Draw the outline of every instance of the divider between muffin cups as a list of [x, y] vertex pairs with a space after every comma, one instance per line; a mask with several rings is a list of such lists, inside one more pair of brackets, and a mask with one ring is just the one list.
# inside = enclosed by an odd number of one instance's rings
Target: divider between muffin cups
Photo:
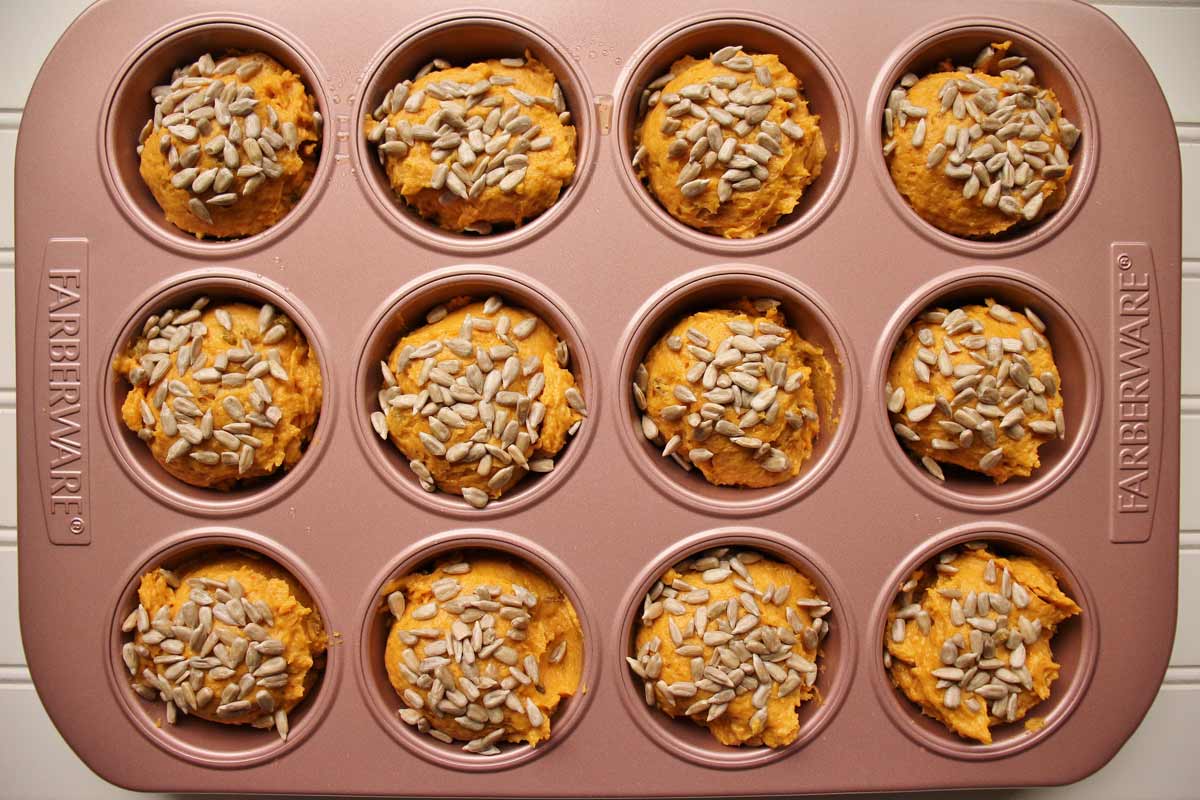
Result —
[[[352, 405], [356, 438], [371, 465], [387, 484], [410, 501], [441, 514], [471, 519], [502, 515], [528, 507], [567, 481], [576, 464], [584, 457], [598, 425], [603, 406], [601, 378], [582, 323], [565, 302], [545, 286], [517, 270], [485, 265], [466, 265], [437, 269], [413, 280], [388, 297], [374, 314], [359, 340], [358, 357], [352, 383], [356, 395]], [[382, 385], [379, 362], [386, 359], [401, 335], [424, 324], [426, 312], [446, 300], [462, 296], [484, 298], [492, 293], [517, 303], [540, 316], [569, 347], [571, 372], [575, 374], [589, 412], [583, 424], [555, 459], [553, 471], [540, 475], [525, 475], [517, 485], [481, 509], [472, 507], [463, 498], [442, 491], [428, 492], [422, 489], [406, 458], [390, 439], [382, 440], [372, 427], [370, 414], [378, 409], [377, 392]]]
[[[352, 113], [350, 154], [359, 183], [369, 203], [385, 222], [422, 247], [430, 247], [446, 253], [473, 256], [507, 251], [545, 234], [569, 211], [585, 188], [593, 170], [599, 137], [595, 97], [585, 74], [563, 45], [533, 22], [515, 13], [480, 10], [460, 10], [441, 13], [419, 20], [389, 40], [371, 60]], [[436, 57], [450, 56], [454, 66], [463, 66], [480, 59], [522, 55], [526, 47], [553, 71], [565, 94], [577, 136], [575, 174], [550, 208], [517, 228], [494, 234], [472, 235], [451, 233], [422, 218], [396, 198], [378, 163], [363, 130], [363, 121], [398, 80], [412, 77], [421, 66]]]
[[[873, 684], [879, 702], [893, 724], [920, 748], [963, 761], [985, 761], [1011, 756], [1026, 751], [1054, 733], [1066, 721], [1085, 697], [1099, 659], [1100, 611], [1084, 576], [1070, 567], [1070, 553], [1064, 553], [1061, 544], [1022, 524], [997, 521], [968, 522], [935, 534], [907, 555], [888, 577], [872, 607], [870, 624], [864, 629], [866, 658], [872, 661]], [[1083, 608], [1080, 616], [1067, 621], [1051, 642], [1055, 659], [1065, 667], [1051, 688], [1051, 696], [1034, 709], [1033, 716], [1047, 718], [1044, 727], [1027, 733], [1019, 721], [992, 729], [997, 735], [991, 745], [975, 744], [959, 738], [938, 721], [928, 717], [893, 684], [882, 660], [887, 614], [900, 586], [916, 567], [948, 549], [972, 541], [995, 542], [1046, 561], [1054, 569], [1062, 589]]]
[[[849, 178], [857, 148], [853, 103], [844, 82], [832, 59], [811, 38], [778, 18], [740, 9], [735, 16], [728, 12], [708, 12], [680, 19], [655, 32], [628, 60], [617, 85], [612, 150], [622, 177], [621, 183], [640, 212], [661, 231], [684, 244], [712, 252], [741, 255], [772, 250], [788, 244], [812, 230], [836, 205]], [[632, 166], [634, 128], [642, 89], [684, 54], [706, 57], [710, 52], [730, 44], [741, 44], [756, 52], [773, 53], [802, 81], [804, 94], [812, 104], [810, 110], [821, 117], [821, 129], [828, 132], [828, 153], [820, 176], [805, 190], [796, 210], [782, 218], [773, 230], [751, 239], [727, 239], [691, 228], [670, 215], [641, 183]]]
[[[1071, 475], [1087, 455], [1098, 426], [1103, 398], [1101, 385], [1103, 373], [1088, 327], [1079, 315], [1049, 284], [1024, 272], [1006, 267], [987, 265], [960, 268], [944, 274], [915, 289], [891, 317], [874, 353], [867, 402], [889, 461], [910, 484], [934, 500], [969, 511], [1005, 511], [1024, 506], [1050, 493]], [[946, 300], [969, 300], [980, 304], [989, 296], [1000, 302], [1017, 300], [1013, 308], [1029, 306], [1047, 321], [1047, 337], [1055, 353], [1055, 364], [1076, 380], [1064, 381], [1063, 395], [1067, 403], [1065, 440], [1048, 442], [1043, 463], [1029, 478], [1014, 477], [1002, 486], [996, 486], [982, 474], [977, 481], [951, 474], [944, 483], [929, 475], [896, 437], [883, 395], [892, 355], [905, 328], [926, 308]]]
[[[98, 126], [97, 153], [105, 186], [112, 200], [135, 230], [155, 243], [183, 255], [225, 259], [256, 251], [279, 239], [309, 215], [318, 202], [334, 170], [332, 105], [320, 77], [326, 73], [310, 50], [290, 32], [260, 17], [237, 13], [212, 14], [204, 13], [182, 18], [147, 36], [118, 70], [106, 94]], [[170, 224], [140, 177], [135, 149], [138, 131], [152, 111], [148, 93], [151, 87], [170, 75], [170, 70], [207, 51], [216, 51], [233, 46], [242, 46], [267, 53], [301, 77], [326, 123], [322, 128], [318, 162], [313, 178], [300, 201], [278, 222], [260, 233], [234, 240], [200, 240]]]
[[[356, 676], [370, 712], [382, 729], [411, 753], [437, 766], [468, 772], [493, 772], [524, 765], [553, 749], [571, 733], [586, 716], [587, 709], [599, 687], [601, 660], [596, 655], [603, 646], [590, 614], [591, 602], [585, 586], [568, 566], [551, 552], [513, 532], [482, 528], [464, 528], [430, 535], [407, 547], [368, 582], [369, 590], [358, 613], [361, 619]], [[503, 753], [492, 757], [463, 752], [462, 742], [443, 744], [403, 723], [397, 712], [404, 704], [387, 678], [384, 662], [384, 649], [391, 615], [382, 589], [393, 580], [442, 555], [461, 550], [488, 550], [526, 561], [539, 570], [559, 588], [572, 603], [584, 635], [584, 663], [578, 692], [562, 701], [551, 720], [551, 736], [538, 746], [505, 744]]]
[[[99, 394], [97, 407], [103, 416], [102, 428], [112, 457], [138, 488], [157, 501], [182, 511], [212, 517], [224, 517], [251, 512], [285, 497], [310, 477], [325, 451], [335, 423], [339, 390], [335, 383], [323, 332], [309, 310], [285, 288], [261, 276], [240, 269], [205, 267], [170, 277], [149, 288], [117, 317], [125, 320], [111, 337], [112, 345], [101, 364], [97, 384]], [[202, 295], [271, 303], [291, 320], [302, 333], [317, 358], [322, 380], [322, 406], [314, 432], [298, 463], [293, 468], [262, 479], [259, 484], [227, 491], [211, 490], [188, 485], [165, 471], [154, 459], [145, 444], [123, 425], [119, 412], [129, 384], [113, 370], [113, 360], [141, 330], [145, 318], [184, 298], [190, 301]]]
[[[830, 304], [806, 286], [787, 275], [765, 268], [740, 263], [702, 268], [686, 274], [654, 293], [637, 311], [624, 332], [614, 360], [618, 436], [636, 468], [654, 489], [682, 506], [720, 515], [741, 517], [776, 510], [814, 491], [834, 470], [853, 436], [860, 402], [857, 368], [845, 328], [829, 313]], [[837, 381], [831, 411], [839, 417], [835, 430], [827, 431], [828, 412], [822, 409], [824, 425], [813, 451], [797, 476], [770, 488], [756, 489], [715, 485], [658, 455], [639, 430], [640, 413], [632, 401], [630, 388], [636, 368], [665, 329], [686, 312], [709, 308], [741, 297], [778, 299], [792, 329], [825, 348]]]
[[[819, 735], [838, 713], [854, 679], [857, 656], [856, 624], [841, 581], [822, 557], [792, 536], [752, 526], [733, 525], [704, 531], [686, 537], [661, 552], [647, 565], [638, 570], [621, 602], [612, 637], [616, 650], [610, 657], [618, 677], [620, 698], [632, 720], [651, 742], [677, 758], [714, 769], [747, 769], [765, 765], [796, 754]], [[830, 633], [822, 642], [817, 686], [822, 692], [820, 702], [800, 709], [801, 724], [797, 740], [783, 747], [730, 747], [717, 742], [706, 729], [686, 719], [673, 719], [657, 708], [646, 705], [640, 686], [636, 686], [625, 658], [630, 652], [643, 598], [659, 577], [671, 566], [694, 553], [722, 546], [741, 546], [778, 559], [798, 569], [832, 607]]]
[[152, 569], [194, 553], [211, 549], [240, 548], [265, 556], [293, 575], [310, 595], [329, 634], [339, 627], [329, 617], [330, 604], [324, 584], [295, 553], [264, 535], [234, 527], [210, 526], [180, 532], [151, 546], [133, 559], [127, 577], [119, 584], [104, 613], [110, 615], [107, 634], [101, 637], [107, 682], [126, 718], [143, 736], [170, 755], [200, 767], [223, 769], [243, 768], [282, 758], [317, 731], [336, 699], [341, 676], [341, 658], [332, 645], [325, 652], [326, 663], [315, 684], [289, 716], [291, 723], [287, 741], [282, 741], [274, 731], [254, 729], [246, 725], [226, 725], [197, 718], [182, 717], [176, 726], [158, 722], [147, 710], [148, 701], [142, 699], [130, 688], [128, 671], [122, 662], [121, 647], [127, 636], [120, 630], [123, 620], [136, 605], [137, 589], [141, 576]]
[[[1100, 153], [1101, 131], [1089, 88], [1077, 67], [1054, 41], [1016, 21], [999, 17], [966, 16], [938, 22], [914, 33], [902, 41], [883, 62], [867, 101], [864, 120], [863, 155], [887, 204], [913, 230], [937, 246], [974, 257], [997, 257], [1029, 251], [1055, 238], [1081, 210], [1095, 180]], [[918, 75], [935, 65], [939, 59], [956, 56], [969, 63], [984, 45], [1011, 39], [1014, 54], [1026, 56], [1044, 86], [1054, 89], [1067, 116], [1077, 123], [1083, 133], [1078, 147], [1073, 151], [1075, 171], [1067, 185], [1067, 200], [1055, 213], [1011, 235], [991, 240], [974, 240], [944, 232], [918, 216], [894, 186], [883, 151], [883, 113], [889, 94], [904, 73], [914, 70]]]

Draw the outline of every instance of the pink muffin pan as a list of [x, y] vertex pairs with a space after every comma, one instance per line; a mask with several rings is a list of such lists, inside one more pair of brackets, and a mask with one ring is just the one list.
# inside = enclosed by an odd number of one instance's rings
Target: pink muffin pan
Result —
[[[103, 1], [89, 9], [66, 32], [44, 65], [27, 104], [16, 155], [20, 621], [30, 671], [50, 716], [79, 757], [106, 780], [139, 790], [435, 796], [724, 796], [1057, 784], [1077, 780], [1103, 766], [1135, 729], [1156, 694], [1171, 649], [1176, 607], [1181, 231], [1179, 166], [1171, 116], [1146, 62], [1108, 18], [1082, 3], [938, 4], [798, 4], [772, 0], [737, 9], [708, 2], [625, 5], [514, 0], [464, 8], [435, 2], [285, 5], [239, 1], [191, 14], [170, 3]], [[402, 726], [383, 668], [379, 589], [412, 566], [454, 547], [489, 547], [527, 558], [564, 587], [578, 611], [587, 637], [583, 690], [560, 707], [549, 743], [477, 758]], [[380, 358], [404, 328], [447, 297], [496, 293], [543, 315], [567, 342], [591, 415], [551, 471], [479, 510], [450, 495], [424, 493], [398, 453], [371, 432]], [[110, 362], [148, 312], [205, 293], [269, 301], [298, 322], [320, 357], [326, 398], [313, 442], [295, 470], [256, 487], [222, 494], [186, 487], [162, 471], [117, 416], [124, 389]], [[799, 740], [782, 750], [722, 748], [703, 730], [648, 709], [623, 662], [643, 595], [658, 574], [680, 556], [723, 543], [753, 546], [802, 567], [833, 606], [818, 684], [823, 702], [802, 708]], [[333, 636], [324, 677], [292, 715], [291, 737], [188, 720], [174, 727], [129, 690], [119, 654], [120, 628], [142, 571], [204, 547], [231, 545], [263, 553], [288, 568], [308, 587]], [[779, 298], [794, 326], [834, 355], [837, 417], [799, 477], [771, 490], [716, 488], [658, 456], [637, 431], [629, 381], [645, 350], [679, 313], [746, 295]], [[514, 231], [471, 237], [436, 230], [395, 203], [362, 132], [362, 120], [395, 82], [438, 55], [456, 64], [528, 50], [558, 74], [579, 135], [577, 176], [550, 211]], [[881, 155], [881, 111], [899, 76], [1009, 38], [1083, 131], [1066, 205], [1042, 224], [1007, 239], [979, 243], [947, 236], [920, 220], [894, 190]], [[959, 740], [893, 690], [879, 657], [888, 603], [911, 568], [952, 544], [981, 537], [1046, 559], [1084, 610], [1052, 642], [1063, 669], [1036, 733], [1009, 725], [986, 747]], [[791, 217], [759, 239], [727, 242], [670, 219], [637, 181], [629, 161], [640, 90], [685, 52], [701, 56], [730, 43], [777, 54], [801, 80], [830, 147], [823, 173]], [[260, 48], [303, 76], [325, 120], [316, 178], [298, 207], [266, 233], [235, 241], [198, 241], [169, 226], [137, 174], [136, 137], [150, 111], [149, 88], [203, 52]], [[959, 475], [938, 484], [894, 440], [882, 396], [888, 358], [906, 322], [931, 303], [988, 297], [1035, 309], [1047, 322], [1067, 401], [1068, 436], [1044, 450], [1041, 470], [1000, 487]]]

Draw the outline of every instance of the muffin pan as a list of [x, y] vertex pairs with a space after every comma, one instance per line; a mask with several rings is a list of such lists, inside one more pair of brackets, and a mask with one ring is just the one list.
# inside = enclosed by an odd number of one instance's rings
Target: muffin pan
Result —
[[[1087, 5], [1014, 1], [998, 17], [972, 3], [946, 18], [938, 7], [852, 3], [836, 16], [771, 0], [750, 11], [719, 11], [709, 2], [638, 7], [506, 1], [493, 10], [370, 3], [333, 25], [323, 6], [234, 3], [228, 12], [182, 17], [168, 5], [99, 3], [78, 18], [44, 65], [26, 107], [16, 161], [21, 625], [28, 664], [46, 708], [67, 742], [102, 778], [138, 790], [399, 795], [583, 796], [703, 796], [1057, 784], [1098, 770], [1134, 730], [1156, 694], [1172, 644], [1176, 598], [1180, 304], [1180, 175], [1171, 116], [1146, 63], [1111, 21]], [[557, 712], [550, 741], [485, 759], [416, 735], [398, 721], [399, 700], [382, 679], [379, 590], [393, 577], [445, 550], [485, 546], [528, 558], [570, 594], [585, 629], [584, 687]], [[397, 453], [370, 430], [380, 354], [431, 307], [451, 296], [497, 293], [538, 313], [568, 342], [590, 415], [556, 467], [479, 511], [448, 495], [423, 493]], [[286, 475], [224, 495], [186, 487], [158, 468], [116, 418], [123, 388], [110, 360], [148, 309], [202, 293], [269, 300], [298, 323], [319, 356], [326, 398], [308, 453]], [[647, 710], [624, 662], [640, 596], [666, 563], [720, 542], [750, 545], [802, 567], [835, 607], [817, 684], [824, 702], [802, 709], [800, 740], [778, 751], [721, 748], [701, 729]], [[260, 551], [292, 571], [313, 595], [332, 637], [322, 680], [293, 716], [289, 738], [195, 721], [164, 728], [128, 688], [118, 650], [120, 625], [140, 571], [207, 545]], [[835, 356], [837, 421], [795, 480], [759, 493], [710, 486], [654, 454], [636, 429], [628, 381], [645, 349], [676, 314], [743, 294], [779, 298], [792, 324]], [[556, 71], [579, 133], [577, 175], [553, 207], [527, 225], [489, 237], [434, 230], [394, 201], [362, 132], [362, 120], [394, 81], [436, 55], [461, 63], [528, 50]], [[996, 242], [956, 240], [919, 220], [892, 186], [881, 152], [881, 108], [899, 75], [1011, 38], [1083, 131], [1066, 205], [1042, 224]], [[908, 570], [949, 545], [986, 538], [1047, 559], [1083, 610], [1053, 640], [1064, 670], [1035, 734], [1014, 727], [983, 747], [955, 739], [892, 688], [879, 657], [887, 607]], [[732, 43], [777, 54], [802, 80], [831, 150], [822, 174], [792, 216], [761, 238], [731, 242], [689, 229], [664, 214], [630, 168], [632, 123], [642, 86], [678, 56]], [[199, 241], [169, 227], [137, 174], [134, 146], [149, 109], [147, 90], [179, 63], [231, 47], [264, 50], [303, 77], [325, 120], [316, 177], [300, 204], [270, 230], [238, 241]], [[882, 391], [887, 362], [904, 324], [931, 302], [987, 298], [1034, 307], [1046, 320], [1067, 398], [1068, 432], [1032, 479], [997, 487], [963, 476], [937, 484], [909, 458], [891, 432]], [[77, 147], [61, 147], [62, 108], [70, 108]], [[48, 603], [39, 585], [66, 587]]]

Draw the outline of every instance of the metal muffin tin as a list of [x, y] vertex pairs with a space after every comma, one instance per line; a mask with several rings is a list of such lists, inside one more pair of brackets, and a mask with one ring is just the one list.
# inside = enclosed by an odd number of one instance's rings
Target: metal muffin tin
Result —
[[[83, 13], [48, 57], [27, 104], [16, 156], [21, 625], [29, 666], [44, 705], [69, 744], [92, 769], [111, 782], [142, 790], [454, 796], [703, 796], [1054, 784], [1076, 780], [1104, 765], [1136, 727], [1153, 699], [1169, 657], [1175, 623], [1178, 504], [1181, 188], [1172, 118], [1145, 62], [1111, 20], [1084, 4], [1014, 0], [996, 17], [982, 5], [890, 4], [799, 5], [773, 0], [737, 10], [702, 1], [641, 6], [518, 0], [478, 7], [368, 2], [340, 14], [319, 3], [233, 3], [226, 11], [183, 16], [169, 4], [106, 1]], [[379, 588], [431, 555], [456, 547], [491, 547], [527, 558], [562, 585], [575, 604], [586, 634], [583, 690], [560, 707], [549, 743], [476, 759], [397, 724], [397, 700], [383, 674]], [[544, 316], [569, 343], [590, 416], [555, 468], [479, 511], [448, 495], [422, 493], [398, 454], [370, 430], [377, 361], [404, 327], [447, 296], [497, 293]], [[192, 489], [166, 475], [116, 417], [123, 388], [109, 364], [146, 312], [199, 293], [268, 299], [297, 321], [320, 357], [326, 399], [313, 442], [295, 470], [259, 486], [224, 494]], [[642, 592], [672, 560], [718, 542], [751, 545], [801, 567], [835, 606], [818, 684], [824, 702], [802, 708], [798, 743], [779, 750], [722, 748], [702, 729], [646, 709], [623, 663]], [[334, 636], [323, 677], [293, 714], [290, 738], [187, 719], [170, 729], [128, 689], [119, 654], [119, 628], [142, 570], [207, 546], [240, 546], [274, 558], [305, 584]], [[361, 120], [395, 80], [437, 55], [458, 63], [528, 50], [550, 65], [563, 85], [579, 136], [576, 179], [549, 211], [523, 227], [490, 237], [439, 232], [395, 203], [364, 139]], [[772, 490], [714, 488], [655, 455], [636, 431], [628, 381], [646, 348], [678, 313], [747, 294], [780, 298], [792, 324], [835, 356], [837, 429], [827, 427], [800, 476]], [[945, 235], [918, 219], [893, 188], [881, 155], [881, 108], [899, 76], [1010, 38], [1084, 131], [1066, 205], [1041, 225], [1000, 241], [972, 242]], [[1047, 559], [1084, 614], [1063, 626], [1052, 647], [1064, 667], [1037, 733], [1002, 727], [989, 747], [962, 742], [892, 689], [879, 657], [887, 607], [905, 573], [943, 548], [978, 537]], [[646, 193], [628, 164], [640, 88], [684, 53], [703, 55], [729, 42], [777, 54], [801, 79], [830, 146], [823, 172], [791, 217], [757, 240], [725, 241], [681, 226]], [[234, 242], [199, 241], [169, 226], [138, 177], [134, 143], [149, 110], [148, 90], [178, 64], [226, 48], [263, 49], [303, 77], [326, 121], [315, 180], [299, 205], [271, 230]], [[1033, 306], [1047, 321], [1067, 400], [1069, 432], [1031, 479], [998, 486], [961, 476], [937, 484], [906, 455], [890, 431], [882, 396], [888, 358], [906, 322], [929, 302], [989, 297]]]

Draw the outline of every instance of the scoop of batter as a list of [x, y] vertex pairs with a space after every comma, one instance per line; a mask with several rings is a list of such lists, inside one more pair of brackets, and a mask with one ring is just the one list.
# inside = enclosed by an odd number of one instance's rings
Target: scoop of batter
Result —
[[443, 742], [466, 741], [464, 751], [486, 755], [499, 754], [499, 742], [524, 742], [534, 746], [551, 736], [551, 719], [562, 700], [579, 692], [585, 648], [581, 626], [570, 600], [544, 574], [526, 562], [494, 553], [470, 553], [439, 562], [431, 571], [408, 574], [387, 589], [387, 604], [393, 617], [384, 654], [389, 680], [404, 703], [402, 721]]
[[202, 296], [188, 308], [171, 309], [147, 318], [141, 332], [115, 361], [112, 368], [132, 385], [122, 407], [122, 420], [149, 446], [156, 460], [172, 475], [193, 486], [228, 490], [293, 466], [299, 461], [316, 425], [323, 397], [320, 367], [301, 330], [269, 304], [257, 307], [241, 302], [215, 302]]
[[155, 106], [154, 114], [142, 130], [138, 147], [141, 177], [172, 224], [200, 238], [234, 238], [258, 233], [272, 226], [299, 202], [315, 172], [322, 122], [313, 99], [299, 77], [263, 53], [249, 53], [227, 56], [217, 62], [207, 53], [193, 63], [175, 70], [170, 84], [155, 87], [151, 93]]
[[[976, 543], [944, 552], [934, 563], [918, 568], [904, 585], [888, 614], [884, 661], [896, 686], [927, 715], [939, 720], [957, 735], [986, 744], [992, 741], [991, 728], [1024, 719], [1031, 709], [1049, 697], [1051, 684], [1059, 677], [1060, 667], [1053, 659], [1050, 642], [1061, 622], [1082, 612], [1078, 605], [1061, 591], [1053, 571], [1035, 557], [1000, 555], [984, 544]], [[1035, 730], [1039, 723], [1031, 719], [1026, 726]]]
[[1061, 382], [1042, 320], [1030, 309], [1021, 314], [988, 298], [985, 305], [968, 305], [953, 310], [935, 309], [927, 312], [905, 330], [892, 358], [885, 398], [896, 435], [936, 479], [945, 480], [938, 461], [989, 475], [999, 485], [1014, 476], [1027, 477], [1040, 465], [1038, 450], [1046, 442], [1066, 436]]
[[945, 62], [939, 72], [920, 78], [910, 72], [892, 92], [885, 113], [885, 156], [896, 187], [921, 217], [946, 232], [965, 237], [990, 237], [1042, 219], [1062, 205], [1073, 169], [1069, 157], [1081, 134], [1078, 128], [1063, 116], [1054, 91], [1037, 86], [1035, 74], [1022, 57], [1009, 55], [1010, 42], [994, 44], [980, 53], [973, 67], [956, 68]]
[[573, 178], [576, 160], [576, 132], [561, 89], [551, 69], [526, 52], [525, 57], [495, 59], [455, 68], [439, 58], [423, 69], [416, 79], [399, 82], [365, 122], [366, 138], [376, 146], [392, 188], [401, 200], [445, 229], [458, 232], [490, 233], [494, 227], [515, 227], [547, 210]]
[[403, 336], [381, 367], [385, 384], [379, 395], [380, 410], [372, 414], [372, 423], [381, 438], [389, 438], [411, 460], [409, 465], [427, 491], [440, 490], [461, 495], [468, 503], [481, 508], [511, 488], [529, 472], [544, 473], [554, 469], [553, 459], [580, 428], [588, 409], [569, 369], [569, 348], [541, 318], [521, 308], [506, 307], [500, 297], [493, 296], [482, 302], [462, 298], [428, 312], [427, 324]]
[[817, 688], [819, 646], [829, 628], [826, 618], [831, 610], [807, 578], [795, 568], [752, 551], [733, 552], [727, 547], [695, 556], [669, 569], [655, 584], [644, 600], [641, 623], [635, 635], [635, 654], [626, 658], [632, 671], [643, 686], [646, 702], [672, 717], [684, 716], [705, 727], [724, 745], [784, 746], [794, 741], [799, 733], [799, 711], [802, 703], [819, 698]]
[[686, 470], [695, 467], [711, 484], [747, 487], [770, 487], [796, 476], [812, 452], [824, 418], [830, 431], [836, 424], [831, 405], [836, 381], [824, 351], [792, 330], [775, 300], [741, 300], [729, 307], [697, 312], [680, 319], [650, 350], [634, 376], [633, 396], [643, 415], [639, 426], [643, 435]]
[[652, 82], [643, 93], [640, 110], [643, 116], [634, 136], [638, 145], [632, 163], [654, 196], [672, 216], [691, 227], [727, 238], [752, 238], [768, 231], [795, 208], [804, 191], [819, 175], [827, 152], [817, 116], [810, 113], [799, 79], [772, 54], [747, 54], [736, 46], [728, 46], [701, 61], [687, 55], [673, 64], [669, 72]]
[[123, 631], [134, 637], [122, 647], [122, 657], [133, 680], [132, 687], [143, 699], [164, 701], [166, 721], [175, 723], [179, 713], [225, 724], [248, 724], [260, 728], [275, 728], [281, 738], [288, 738], [288, 714], [314, 686], [324, 665], [327, 635], [311, 597], [288, 572], [266, 559], [239, 551], [217, 551], [192, 559], [173, 570], [157, 569], [141, 577], [136, 608], [123, 623]]

